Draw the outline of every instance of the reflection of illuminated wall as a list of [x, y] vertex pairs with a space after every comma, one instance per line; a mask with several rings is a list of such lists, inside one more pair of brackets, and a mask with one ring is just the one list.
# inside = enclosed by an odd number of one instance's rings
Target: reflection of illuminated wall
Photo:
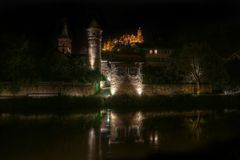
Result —
[[[110, 142], [117, 140], [125, 140], [123, 139], [129, 136], [133, 136], [137, 139], [134, 140], [142, 140], [141, 137], [142, 136], [141, 132], [142, 122], [144, 118], [143, 113], [141, 112], [137, 112], [134, 114], [120, 114], [113, 112], [111, 112], [111, 125], [110, 138]], [[126, 120], [128, 121], [126, 124]], [[125, 125], [128, 124], [130, 125]], [[137, 132], [132, 132], [135, 131]]]
[[88, 159], [91, 160], [95, 158], [94, 155], [95, 157], [96, 151], [96, 138], [94, 129], [93, 128], [89, 130], [88, 137]]
[[149, 134], [149, 140], [151, 144], [158, 144], [159, 142], [159, 136], [157, 131], [154, 132], [153, 130], [153, 132]]

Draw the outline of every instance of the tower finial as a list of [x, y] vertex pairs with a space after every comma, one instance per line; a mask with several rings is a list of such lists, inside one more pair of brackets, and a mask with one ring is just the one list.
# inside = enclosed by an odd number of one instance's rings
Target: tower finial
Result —
[[67, 37], [69, 37], [67, 23], [67, 19], [68, 18], [64, 17], [63, 22], [64, 24], [62, 32], [62, 36]]

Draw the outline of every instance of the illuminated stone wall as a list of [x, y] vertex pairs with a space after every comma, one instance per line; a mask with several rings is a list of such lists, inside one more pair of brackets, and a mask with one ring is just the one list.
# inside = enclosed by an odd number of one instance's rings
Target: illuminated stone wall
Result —
[[[117, 76], [115, 73], [112, 77], [111, 86], [110, 90], [111, 90], [112, 95], [119, 95], [123, 94], [136, 95], [146, 95], [150, 96], [159, 95], [164, 95], [187, 94], [195, 94], [197, 91], [196, 85], [192, 84], [173, 84], [151, 85], [146, 85], [141, 84], [141, 94], [137, 89], [136, 85], [138, 80], [134, 80], [130, 77]], [[93, 85], [89, 84], [74, 84], [68, 83], [70, 84], [53, 83], [55, 84], [45, 83], [47, 84], [42, 84], [30, 86], [21, 87], [17, 92], [13, 92], [9, 84], [4, 84], [0, 92], [0, 97], [23, 96], [55, 96], [59, 95], [72, 96], [90, 96], [95, 94], [95, 89]], [[201, 85], [200, 94], [208, 93], [212, 93], [212, 87], [209, 85]]]
[[[143, 95], [150, 95], [148, 96], [155, 95], [166, 95], [183, 94], [193, 94], [197, 93], [197, 86], [194, 84], [163, 84], [161, 85], [144, 85], [144, 88]], [[206, 93], [212, 93], [212, 89], [211, 85], [201, 85], [199, 93], [201, 94]]]
[[[110, 90], [112, 95], [118, 94], [129, 94], [133, 95], [138, 94], [136, 95], [141, 95], [143, 91], [143, 87], [142, 82], [143, 82], [143, 78], [141, 73], [142, 65], [141, 63], [136, 63], [133, 67], [132, 65], [128, 66], [123, 66], [127, 64], [114, 63], [111, 63], [110, 80]], [[119, 74], [119, 69], [122, 69], [120, 68], [125, 69], [120, 73]], [[132, 74], [130, 70], [132, 70], [133, 73]]]
[[123, 81], [124, 81], [124, 77], [122, 76], [117, 75], [117, 69], [116, 65], [112, 64], [111, 66], [110, 77], [110, 91], [112, 95], [116, 95], [115, 94], [119, 93], [119, 90], [122, 88], [120, 88]]
[[0, 96], [7, 96], [5, 97], [12, 96], [55, 96], [59, 95], [70, 96], [88, 96], [93, 95], [95, 94], [95, 90], [93, 85], [89, 84], [79, 84], [63, 83], [65, 84], [59, 83], [41, 83], [37, 85], [36, 85], [21, 87], [17, 90], [14, 93], [9, 84], [3, 84], [3, 89], [1, 89], [0, 94]]
[[[114, 95], [128, 94], [129, 95], [146, 95], [150, 96], [161, 95], [168, 95], [187, 94], [196, 94], [197, 92], [197, 86], [193, 84], [172, 84], [152, 85], [140, 85], [141, 87], [139, 88], [131, 84], [131, 79], [128, 79], [128, 81], [126, 81], [118, 79], [121, 82], [118, 82], [118, 84], [111, 88]], [[201, 85], [201, 87], [199, 93], [200, 94], [207, 94], [212, 93], [212, 87], [209, 85]], [[140, 90], [138, 92], [136, 89], [137, 88]]]
[[108, 61], [103, 61], [102, 59], [101, 64], [101, 74], [105, 76], [106, 77], [109, 82], [110, 80], [110, 74], [111, 70], [108, 65]]
[[[197, 86], [194, 84], [171, 84], [151, 85], [142, 84], [142, 79], [137, 77], [122, 77], [115, 75], [114, 74], [114, 78], [111, 84], [111, 91], [112, 95], [119, 95], [123, 94], [134, 95], [146, 95], [150, 96], [159, 95], [168, 95], [187, 94], [197, 94]], [[200, 89], [198, 93], [201, 94], [207, 94], [212, 93], [212, 89], [211, 85], [208, 85], [204, 84], [206, 85], [201, 85]]]

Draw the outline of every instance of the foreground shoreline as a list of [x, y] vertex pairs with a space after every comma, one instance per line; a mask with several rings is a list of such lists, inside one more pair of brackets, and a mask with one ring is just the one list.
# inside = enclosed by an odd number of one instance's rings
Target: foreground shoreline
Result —
[[11, 114], [34, 115], [54, 114], [59, 115], [80, 114], [96, 113], [103, 109], [108, 108], [120, 113], [141, 111], [146, 112], [188, 112], [200, 110], [201, 111], [225, 111], [229, 112], [239, 110], [240, 106], [240, 95], [234, 96], [206, 95], [195, 96], [189, 95], [165, 96], [134, 96], [122, 95], [120, 96], [115, 96], [104, 98], [96, 96], [82, 97], [73, 97], [61, 96], [57, 97], [35, 98], [28, 98], [0, 99], [0, 114]]

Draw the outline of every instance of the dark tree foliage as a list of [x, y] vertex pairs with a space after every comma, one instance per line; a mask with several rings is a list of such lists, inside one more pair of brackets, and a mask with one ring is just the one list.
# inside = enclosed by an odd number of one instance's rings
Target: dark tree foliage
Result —
[[155, 67], [147, 66], [143, 69], [144, 79], [144, 83], [156, 84], [171, 83], [196, 83], [198, 86], [204, 83], [208, 83], [212, 85], [214, 90], [222, 90], [228, 81], [229, 78], [225, 68], [223, 58], [219, 56], [215, 50], [205, 43], [187, 43], [182, 48], [176, 49], [174, 53], [170, 55], [169, 59], [164, 63], [160, 66]]
[[186, 82], [191, 82], [200, 85], [204, 83], [208, 83], [212, 84], [214, 90], [218, 90], [222, 88], [228, 79], [228, 76], [224, 67], [224, 63], [222, 59], [216, 52], [216, 51], [209, 46], [205, 43], [189, 43], [191, 44], [184, 45], [179, 51], [179, 52], [176, 56], [176, 61], [177, 68], [179, 72], [183, 73]]
[[0, 39], [1, 44], [5, 44], [0, 48], [0, 81], [9, 82], [33, 83], [42, 81], [46, 81], [50, 82], [53, 81], [70, 82], [93, 83], [101, 78], [101, 74], [96, 71], [89, 71], [83, 64], [81, 58], [74, 57], [65, 55], [59, 52], [58, 52], [56, 48], [46, 48], [33, 41], [28, 41], [26, 37], [22, 36], [11, 36], [1, 36]]
[[227, 69], [227, 73], [228, 71], [229, 75], [233, 81], [238, 82], [240, 82], [240, 71], [238, 70], [240, 67], [240, 60], [236, 59], [232, 59], [234, 60], [227, 61], [225, 64], [225, 65]]
[[[82, 59], [77, 57], [68, 56], [58, 52], [56, 48], [52, 48], [53, 45], [42, 43], [32, 40], [23, 35], [8, 35], [0, 35], [0, 38], [0, 63], [0, 81], [7, 82], [18, 82], [15, 84], [30, 83], [45, 81], [52, 82], [50, 81], [72, 82], [93, 83], [103, 78], [100, 73], [96, 71], [89, 71], [85, 66]], [[235, 70], [238, 74], [236, 67], [228, 67], [228, 72], [224, 68], [224, 63], [222, 59], [216, 51], [206, 43], [187, 43], [178, 49], [169, 57], [168, 61], [160, 66], [156, 67], [145, 66], [143, 69], [143, 73], [144, 83], [152, 84], [171, 83], [195, 83], [197, 84], [208, 83], [212, 84], [215, 90], [221, 90], [227, 81], [229, 77], [227, 73], [229, 73], [231, 79], [234, 74], [230, 72]], [[140, 54], [143, 60], [145, 51], [137, 45], [133, 46], [129, 45], [122, 45], [118, 44], [113, 50], [113, 52], [117, 52], [129, 54]], [[238, 81], [237, 77], [234, 81]], [[230, 65], [228, 63], [225, 67]]]
[[172, 83], [172, 84], [181, 82], [183, 78], [176, 68], [176, 66], [173, 59], [172, 59], [167, 63], [165, 63], [160, 66], [147, 66], [143, 68], [143, 77], [144, 83], [151, 84], [167, 84]]

